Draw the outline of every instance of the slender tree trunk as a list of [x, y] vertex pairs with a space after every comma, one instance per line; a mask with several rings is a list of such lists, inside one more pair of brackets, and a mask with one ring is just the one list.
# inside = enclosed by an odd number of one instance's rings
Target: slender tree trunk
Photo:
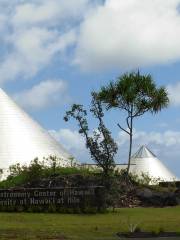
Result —
[[131, 115], [130, 124], [130, 129], [129, 140], [130, 138], [129, 145], [129, 152], [128, 161], [127, 174], [129, 174], [129, 173], [131, 162], [132, 147], [132, 136], [133, 136], [132, 132], [133, 128], [132, 130], [133, 124], [133, 119]]

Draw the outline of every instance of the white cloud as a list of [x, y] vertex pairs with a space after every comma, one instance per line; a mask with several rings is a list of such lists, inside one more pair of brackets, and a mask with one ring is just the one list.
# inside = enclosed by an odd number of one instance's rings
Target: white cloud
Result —
[[49, 133], [66, 148], [76, 159], [81, 161], [82, 162], [86, 162], [90, 160], [90, 156], [85, 146], [85, 142], [82, 136], [76, 131], [75, 131], [68, 129], [61, 129], [57, 130], [49, 130]]
[[157, 127], [164, 128], [166, 128], [170, 125], [168, 123], [164, 122], [159, 122], [161, 123], [157, 123]]
[[67, 1], [61, 0], [32, 0], [28, 1], [22, 0], [13, 0], [9, 1], [0, 1], [0, 17], [1, 49], [4, 51], [1, 51], [0, 72], [0, 84], [10, 80], [20, 80], [26, 78], [30, 78], [38, 74], [39, 71], [50, 65], [53, 60], [58, 58], [63, 61], [68, 49], [75, 44], [77, 35], [77, 22], [82, 21], [83, 17], [86, 13], [85, 9], [91, 5], [89, 0], [71, 0]]
[[[0, 0], [0, 19], [1, 47], [6, 50], [2, 52], [0, 66], [0, 83], [15, 79], [29, 78], [35, 75], [41, 70], [51, 64], [54, 59], [58, 59], [65, 60], [64, 55], [71, 46], [71, 59], [67, 58], [71, 65], [71, 60], [83, 69], [90, 70], [98, 70], [112, 68], [134, 68], [147, 65], [164, 64], [179, 60], [180, 56], [180, 49], [179, 45], [180, 37], [180, 17], [179, 8], [180, 0], [156, 0], [152, 1], [144, 0], [108, 0], [104, 1], [90, 0], [29, 0], [28, 2], [24, 0], [14, 0], [8, 1]], [[74, 52], [74, 59], [72, 56]]]
[[70, 100], [69, 99], [67, 92], [67, 85], [65, 81], [59, 80], [48, 80], [41, 82], [31, 88], [32, 89], [25, 90], [21, 92], [14, 95], [14, 97], [15, 101], [25, 108], [30, 108], [34, 110], [37, 109], [41, 109], [49, 107], [66, 103]]
[[[161, 132], [153, 132], [138, 131], [134, 130], [134, 133], [133, 140], [136, 146], [137, 145], [141, 145], [146, 144], [144, 145], [153, 144], [160, 145], [165, 147], [169, 147], [177, 145], [180, 146], [180, 133], [179, 131], [175, 131], [167, 130], [161, 133]], [[121, 146], [125, 144], [129, 141], [129, 138], [127, 134], [121, 131], [122, 132], [119, 132], [117, 140], [119, 146]]]
[[177, 84], [172, 85], [168, 85], [167, 87], [169, 95], [170, 101], [171, 104], [175, 106], [180, 106], [180, 82], [175, 83]]
[[103, 6], [99, 6], [91, 12], [83, 23], [81, 24], [80, 33], [77, 46], [75, 63], [79, 65], [82, 69], [91, 70], [114, 68], [134, 68], [148, 65], [163, 64], [178, 60], [180, 57], [180, 27], [180, 17], [179, 8], [180, 0], [156, 0], [152, 1], [146, 0], [106, 0]]
[[44, 1], [44, 4], [36, 3], [25, 3], [17, 6], [15, 10], [15, 13], [13, 17], [13, 21], [15, 25], [19, 26], [19, 24], [31, 24], [40, 23], [46, 21], [50, 21], [54, 18], [56, 18], [59, 12], [59, 8], [57, 4], [56, 5], [57, 1], [56, 2], [51, 0], [52, 1]]
[[2, 13], [0, 15], [0, 32], [3, 32], [7, 30], [5, 29], [6, 27], [7, 20], [8, 22], [7, 16]]
[[77, 131], [73, 131], [69, 129], [61, 129], [57, 131], [53, 130], [48, 131], [55, 137], [56, 141], [57, 140], [64, 143], [67, 149], [70, 150], [74, 148], [78, 150], [83, 150], [85, 147], [85, 142], [83, 138]]
[[51, 31], [47, 29], [43, 28], [32, 28], [27, 30], [17, 32], [10, 36], [9, 35], [8, 42], [13, 45], [13, 50], [8, 54], [6, 56], [4, 60], [0, 65], [0, 82], [2, 82], [15, 79], [17, 77], [26, 78], [34, 76], [37, 72], [49, 64], [50, 64], [55, 55], [63, 52], [69, 45], [73, 44], [75, 39], [75, 35], [74, 31], [70, 31], [61, 35], [56, 31]]
[[16, 6], [15, 13], [12, 20], [14, 24], [18, 27], [22, 25], [46, 24], [51, 25], [58, 24], [58, 25], [63, 23], [63, 21], [70, 18], [75, 20], [80, 18], [84, 15], [86, 8], [89, 3], [89, 0], [72, 0], [68, 1], [60, 0], [44, 0], [42, 1], [33, 1], [25, 2]]

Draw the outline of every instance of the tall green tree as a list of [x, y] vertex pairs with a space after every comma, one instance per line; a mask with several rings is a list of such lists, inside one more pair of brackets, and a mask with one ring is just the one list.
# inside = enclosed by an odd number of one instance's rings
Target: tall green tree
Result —
[[117, 122], [117, 126], [122, 130], [129, 135], [129, 149], [128, 162], [127, 173], [129, 173], [131, 157], [132, 147], [134, 119], [139, 117], [148, 112], [154, 114], [158, 113], [162, 109], [167, 107], [169, 102], [167, 91], [164, 87], [157, 87], [150, 74], [146, 75], [141, 74], [138, 70], [137, 72], [126, 73], [121, 76], [114, 82], [110, 82], [107, 86], [103, 86], [97, 94], [99, 100], [106, 105], [107, 110], [114, 108], [125, 111], [127, 114], [126, 119], [126, 123], [127, 127], [123, 127]]
[[102, 101], [98, 100], [95, 93], [92, 93], [92, 99], [90, 111], [96, 119], [97, 119], [98, 123], [97, 129], [93, 131], [93, 134], [89, 133], [89, 128], [87, 118], [87, 112], [83, 107], [83, 105], [73, 104], [70, 110], [66, 112], [66, 114], [64, 118], [65, 121], [69, 121], [72, 118], [76, 120], [78, 124], [79, 130], [79, 132], [85, 139], [87, 149], [90, 151], [91, 158], [97, 163], [97, 165], [103, 169], [104, 176], [107, 177], [113, 169], [115, 165], [114, 158], [115, 155], [117, 151], [117, 145], [111, 136], [110, 132], [106, 127], [103, 120], [104, 115], [101, 102]]

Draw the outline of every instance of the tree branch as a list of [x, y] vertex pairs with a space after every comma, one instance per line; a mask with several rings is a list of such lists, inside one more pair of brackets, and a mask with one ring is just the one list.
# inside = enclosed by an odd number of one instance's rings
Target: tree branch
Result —
[[130, 132], [129, 132], [122, 127], [121, 127], [119, 123], [117, 125], [118, 127], [129, 135], [130, 135]]
[[130, 117], [129, 115], [126, 119], [126, 122], [129, 129], [130, 129], [129, 119]]
[[139, 111], [138, 111], [131, 117], [135, 118], [133, 117], [137, 117], [141, 116], [148, 111], [150, 110], [148, 109], [144, 109], [146, 110], [141, 111], [143, 110]]

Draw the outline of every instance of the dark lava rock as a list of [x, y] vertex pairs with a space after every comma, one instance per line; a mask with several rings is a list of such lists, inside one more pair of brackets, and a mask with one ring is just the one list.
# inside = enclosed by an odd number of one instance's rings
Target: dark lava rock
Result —
[[146, 188], [142, 189], [138, 189], [136, 190], [136, 194], [139, 199], [141, 202], [142, 206], [158, 206], [156, 207], [172, 206], [178, 205], [180, 201], [180, 198], [178, 198], [178, 194], [177, 194], [174, 192], [167, 192], [157, 191]]
[[136, 191], [136, 195], [140, 198], [146, 198], [144, 199], [152, 198], [153, 194], [152, 190], [148, 189], [149, 188], [146, 188], [142, 189], [137, 189]]
[[147, 238], [160, 238], [164, 239], [162, 238], [168, 239], [170, 237], [176, 237], [176, 239], [180, 239], [180, 236], [175, 232], [159, 232], [161, 233], [147, 232], [140, 231], [136, 232], [136, 231], [134, 232], [123, 232], [125, 233], [121, 232], [117, 233], [117, 236], [121, 238], [135, 238], [139, 239], [144, 238], [142, 239]]

